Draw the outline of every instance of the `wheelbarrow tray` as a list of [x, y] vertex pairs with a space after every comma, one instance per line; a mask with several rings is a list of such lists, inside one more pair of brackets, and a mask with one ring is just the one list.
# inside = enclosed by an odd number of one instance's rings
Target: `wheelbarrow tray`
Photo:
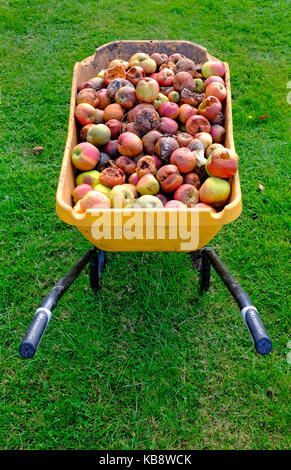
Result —
[[[208, 54], [207, 50], [200, 45], [187, 41], [118, 41], [109, 43], [97, 48], [95, 54], [74, 65], [67, 141], [65, 148], [61, 169], [56, 197], [56, 208], [58, 216], [65, 222], [76, 227], [92, 244], [101, 250], [108, 251], [191, 251], [200, 249], [208, 243], [224, 225], [229, 223], [240, 215], [242, 206], [239, 176], [237, 171], [231, 180], [231, 194], [227, 205], [220, 211], [215, 213], [208, 209], [194, 210], [190, 208], [182, 211], [174, 209], [149, 209], [139, 210], [139, 237], [135, 238], [129, 236], [128, 223], [137, 212], [132, 209], [124, 209], [88, 210], [83, 214], [77, 214], [73, 213], [72, 192], [75, 186], [75, 170], [72, 164], [72, 152], [79, 139], [75, 113], [77, 85], [97, 75], [100, 70], [107, 67], [110, 61], [116, 58], [127, 60], [136, 52], [140, 51], [150, 54], [156, 52], [170, 54], [177, 52], [181, 53], [199, 63], [216, 58]], [[224, 105], [225, 123], [225, 147], [235, 150], [233, 136], [230, 76], [228, 64], [224, 61], [225, 69], [225, 79], [227, 95]], [[195, 233], [195, 245], [189, 248], [179, 230], [174, 233], [177, 226], [183, 226], [188, 233]], [[165, 230], [162, 237], [158, 234], [159, 218], [163, 211]], [[102, 217], [104, 221], [103, 231], [93, 229]], [[151, 234], [147, 233], [146, 224], [151, 219]]]

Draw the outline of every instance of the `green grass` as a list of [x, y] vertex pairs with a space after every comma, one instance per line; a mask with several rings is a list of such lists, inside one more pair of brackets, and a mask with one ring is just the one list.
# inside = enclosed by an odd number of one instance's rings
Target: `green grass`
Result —
[[[0, 197], [1, 271], [1, 376], [0, 449], [285, 449], [289, 447], [287, 428], [289, 390], [287, 357], [288, 325], [287, 283], [288, 279], [288, 127], [287, 81], [288, 20], [285, 1], [222, 1], [195, 2], [191, 1], [88, 1], [0, 0], [1, 98]], [[47, 292], [89, 245], [77, 230], [61, 222], [55, 214], [55, 194], [66, 136], [73, 64], [92, 54], [100, 44], [119, 39], [190, 39], [206, 47], [210, 53], [228, 62], [231, 70], [235, 142], [240, 159], [240, 174], [243, 196], [243, 214], [235, 222], [223, 228], [211, 243], [257, 306], [274, 344], [274, 351], [265, 358], [256, 354], [237, 307], [216, 274], [212, 275], [211, 290], [201, 299], [199, 295], [197, 273], [192, 270], [189, 257], [182, 253], [110, 253], [102, 290], [95, 300], [89, 287], [87, 271], [82, 274], [60, 302], [36, 356], [27, 362], [19, 358], [18, 347], [36, 309]], [[32, 147], [41, 144], [45, 151], [39, 156], [32, 155]], [[264, 114], [270, 115], [264, 122], [257, 118]], [[259, 182], [266, 188], [259, 191]]]

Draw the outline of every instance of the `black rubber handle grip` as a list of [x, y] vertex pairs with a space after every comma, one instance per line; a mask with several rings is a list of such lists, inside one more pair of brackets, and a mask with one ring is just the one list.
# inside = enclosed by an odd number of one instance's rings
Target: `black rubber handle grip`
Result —
[[243, 318], [248, 328], [250, 334], [252, 338], [256, 349], [259, 354], [264, 355], [268, 354], [272, 348], [272, 342], [268, 335], [260, 317], [255, 307], [249, 306], [250, 307], [245, 307], [242, 311]]
[[51, 312], [47, 309], [43, 308], [39, 308], [36, 313], [21, 344], [19, 348], [20, 355], [24, 358], [29, 358], [33, 357], [39, 345], [43, 335], [47, 327], [51, 317]]

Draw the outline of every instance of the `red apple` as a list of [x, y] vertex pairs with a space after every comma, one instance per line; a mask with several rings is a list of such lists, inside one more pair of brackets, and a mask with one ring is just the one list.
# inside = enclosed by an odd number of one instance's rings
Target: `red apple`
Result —
[[205, 90], [208, 86], [209, 85], [214, 82], [218, 82], [222, 84], [223, 85], [225, 85], [224, 79], [220, 77], [215, 75], [211, 75], [213, 76], [209, 76], [204, 82], [204, 88]]
[[192, 115], [186, 122], [186, 130], [188, 134], [194, 135], [198, 133], [199, 132], [205, 132], [209, 133], [211, 129], [211, 126], [207, 118], [203, 116], [199, 115]]
[[198, 107], [198, 110], [200, 114], [208, 119], [214, 119], [221, 110], [222, 108], [221, 101], [220, 103], [219, 99], [214, 96], [208, 96], [202, 101]]
[[173, 81], [173, 85], [175, 89], [176, 90], [180, 92], [185, 88], [189, 90], [190, 91], [194, 91], [195, 87], [195, 83], [190, 73], [181, 71], [176, 74]]
[[166, 117], [174, 119], [179, 116], [179, 107], [176, 103], [168, 101], [161, 104], [159, 108], [159, 113], [162, 117]]
[[201, 70], [204, 77], [207, 78], [212, 75], [216, 75], [222, 77], [224, 76], [225, 72], [225, 68], [224, 64], [220, 61], [213, 61], [211, 60], [204, 63]]
[[115, 99], [116, 103], [120, 104], [123, 108], [128, 109], [129, 109], [133, 108], [136, 102], [136, 93], [134, 88], [129, 86], [125, 86], [123, 87], [122, 87], [117, 91], [115, 95]]
[[98, 106], [99, 100], [97, 95], [94, 89], [90, 88], [83, 88], [77, 95], [76, 100], [77, 104], [83, 103], [87, 103], [91, 105], [95, 108]]
[[158, 124], [157, 130], [163, 134], [170, 134], [172, 135], [177, 133], [178, 129], [178, 124], [174, 119], [167, 117], [162, 117], [159, 121], [159, 126]]
[[119, 168], [127, 175], [134, 173], [136, 170], [136, 163], [130, 158], [126, 156], [119, 156], [115, 161], [115, 163], [117, 166]]
[[184, 180], [184, 184], [191, 184], [197, 188], [195, 189], [199, 189], [200, 187], [200, 180], [199, 176], [195, 173], [193, 172], [191, 172], [184, 175], [184, 177], [183, 182]]
[[174, 165], [165, 165], [158, 170], [156, 174], [156, 178], [160, 183], [163, 190], [163, 191], [168, 192], [172, 192], [176, 190], [183, 182], [183, 178], [179, 173], [179, 172], [178, 168]]
[[123, 133], [118, 137], [117, 148], [120, 154], [123, 155], [131, 157], [138, 155], [143, 149], [143, 145], [141, 140], [138, 136], [134, 134], [129, 132], [124, 132], [126, 133]]
[[154, 154], [161, 158], [161, 159], [164, 163], [168, 163], [170, 159], [171, 154], [177, 149], [179, 148], [179, 144], [177, 142], [173, 137], [169, 136], [161, 136], [157, 141], [154, 148]]
[[213, 82], [207, 86], [205, 93], [207, 97], [210, 96], [214, 96], [218, 98], [221, 102], [226, 98], [227, 94], [227, 93], [226, 89], [224, 85], [218, 82]]
[[159, 84], [160, 85], [166, 87], [170, 86], [174, 83], [173, 82], [175, 75], [173, 71], [174, 70], [168, 69], [170, 68], [165, 67], [157, 74], [157, 78], [156, 79]]
[[155, 144], [157, 141], [162, 135], [161, 133], [156, 130], [152, 130], [143, 136], [142, 139], [144, 149], [147, 154], [152, 155], [154, 151], [154, 148]]
[[137, 85], [138, 82], [145, 77], [145, 72], [143, 68], [139, 66], [132, 66], [127, 72], [126, 77], [133, 85]]
[[191, 171], [195, 168], [196, 162], [196, 158], [195, 154], [185, 147], [181, 147], [173, 152], [170, 158], [170, 163], [177, 166], [180, 172], [185, 173], [187, 173]]
[[98, 108], [103, 110], [106, 107], [111, 103], [111, 100], [107, 93], [107, 89], [105, 87], [97, 92], [98, 102]]
[[76, 106], [75, 111], [75, 115], [77, 120], [83, 125], [94, 123], [95, 119], [95, 112], [96, 114], [95, 108], [91, 105], [87, 103], [81, 103]]
[[92, 187], [90, 185], [86, 184], [81, 184], [77, 186], [76, 186], [73, 191], [72, 194], [73, 200], [75, 204], [81, 199], [90, 191], [92, 190]]
[[111, 207], [111, 203], [109, 198], [104, 194], [100, 192], [92, 190], [92, 191], [87, 192], [87, 193], [80, 201], [80, 207], [82, 212], [84, 212], [88, 209], [107, 209]]
[[111, 135], [111, 139], [117, 139], [121, 132], [122, 128], [121, 121], [120, 121], [116, 119], [111, 119], [106, 122], [106, 126], [110, 129]]
[[193, 115], [197, 115], [198, 114], [198, 110], [194, 107], [188, 104], [182, 104], [179, 109], [179, 119], [181, 123], [185, 124], [188, 119]]
[[229, 149], [225, 148], [216, 148], [210, 155], [206, 163], [206, 168], [207, 172], [212, 175], [221, 178], [229, 178], [233, 176], [236, 172], [238, 167], [238, 158], [237, 154], [233, 151]]
[[199, 132], [194, 135], [195, 138], [201, 140], [201, 141], [203, 144], [205, 149], [207, 149], [212, 143], [213, 142], [211, 134], [206, 132]]
[[100, 157], [100, 153], [98, 149], [93, 145], [87, 142], [82, 142], [75, 146], [72, 153], [72, 162], [75, 167], [76, 168], [83, 171], [92, 170], [98, 163]]
[[191, 184], [183, 184], [175, 191], [174, 195], [174, 199], [179, 201], [187, 205], [187, 207], [192, 207], [199, 202], [199, 193], [196, 187]]
[[164, 207], [166, 208], [164, 209], [176, 209], [187, 208], [187, 205], [181, 202], [182, 201], [175, 200], [171, 200], [167, 202]]
[[225, 133], [225, 128], [220, 125], [212, 125], [211, 128], [210, 134], [211, 134], [213, 141], [213, 142], [217, 143], [221, 143], [224, 141]]

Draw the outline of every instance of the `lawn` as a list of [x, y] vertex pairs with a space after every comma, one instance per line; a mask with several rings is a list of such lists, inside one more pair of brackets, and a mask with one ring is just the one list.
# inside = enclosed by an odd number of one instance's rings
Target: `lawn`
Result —
[[[243, 2], [238, 0], [197, 2], [192, 1], [88, 1], [0, 0], [1, 102], [0, 109], [1, 128], [0, 167], [1, 318], [0, 329], [1, 357], [0, 449], [285, 449], [289, 447], [287, 428], [289, 390], [287, 354], [288, 332], [288, 218], [288, 124], [287, 81], [288, 19], [285, 1], [256, 0]], [[55, 195], [66, 138], [73, 64], [92, 54], [97, 46], [118, 39], [185, 39], [204, 45], [211, 54], [229, 62], [231, 72], [235, 144], [240, 158], [240, 175], [243, 197], [243, 211], [241, 217], [221, 230], [211, 243], [257, 307], [273, 342], [273, 352], [264, 358], [256, 353], [241, 319], [239, 309], [215, 273], [209, 292], [200, 299], [197, 273], [193, 271], [188, 255], [181, 253], [110, 253], [101, 293], [95, 299], [88, 284], [88, 269], [81, 275], [60, 302], [36, 355], [32, 360], [20, 360], [18, 347], [37, 307], [53, 285], [90, 246], [77, 230], [60, 221], [55, 212]], [[40, 144], [44, 150], [41, 155], [33, 155], [32, 148]]]

